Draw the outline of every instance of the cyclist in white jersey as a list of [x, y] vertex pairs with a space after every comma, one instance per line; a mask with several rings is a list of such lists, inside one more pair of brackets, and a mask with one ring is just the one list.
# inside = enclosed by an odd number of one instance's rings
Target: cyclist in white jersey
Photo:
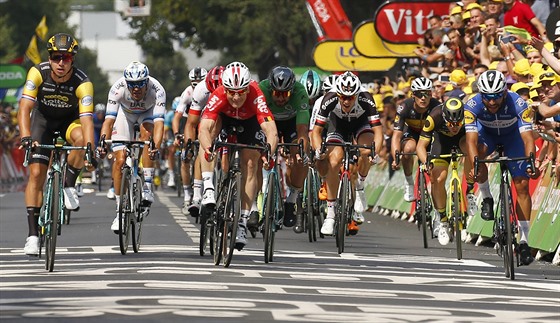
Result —
[[[124, 76], [114, 83], [109, 92], [105, 120], [101, 132], [101, 136], [105, 135], [105, 139], [122, 140], [134, 140], [134, 124], [138, 123], [140, 127], [140, 139], [145, 141], [152, 137], [156, 147], [152, 150], [145, 146], [142, 155], [142, 162], [145, 184], [142, 194], [143, 202], [149, 205], [154, 201], [152, 189], [152, 183], [154, 172], [154, 161], [163, 140], [166, 93], [159, 81], [150, 76], [147, 66], [134, 60], [124, 69]], [[115, 187], [120, 188], [122, 176], [121, 168], [125, 161], [124, 145], [113, 145], [115, 160], [113, 164], [112, 175]], [[111, 230], [119, 232], [118, 213], [111, 226]], [[97, 147], [102, 158], [107, 153], [106, 147]], [[118, 190], [116, 190], [117, 211], [119, 206], [120, 199]]]
[[310, 119], [309, 129], [309, 133], [311, 133], [315, 124], [315, 121], [318, 113], [321, 107], [321, 103], [325, 94], [330, 91], [334, 86], [336, 82], [337, 76], [338, 75], [333, 74], [328, 76], [323, 81], [321, 90], [323, 91], [322, 95], [315, 100], [312, 111]]
[[[175, 135], [174, 146], [179, 147], [179, 139], [185, 137], [184, 125], [186, 125], [180, 121], [186, 120], [190, 108], [195, 87], [200, 84], [203, 83], [207, 75], [207, 70], [200, 67], [194, 67], [189, 73], [190, 85], [185, 89], [181, 95], [178, 108], [177, 108], [173, 122], [173, 131]], [[195, 190], [201, 191], [202, 182], [201, 177], [199, 180], [195, 179], [191, 188], [191, 173], [189, 163], [181, 163], [181, 176], [183, 184], [184, 200], [182, 212], [185, 216], [189, 212], [194, 217], [198, 216], [198, 208], [192, 206], [195, 200], [193, 196]]]

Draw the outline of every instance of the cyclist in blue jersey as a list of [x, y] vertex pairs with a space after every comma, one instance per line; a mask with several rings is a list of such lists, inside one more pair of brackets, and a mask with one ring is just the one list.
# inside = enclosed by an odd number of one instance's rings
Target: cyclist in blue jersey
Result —
[[[483, 158], [493, 152], [498, 144], [503, 145], [505, 156], [513, 158], [527, 156], [536, 151], [532, 131], [532, 113], [526, 102], [517, 94], [507, 90], [505, 77], [500, 71], [490, 70], [481, 74], [477, 82], [480, 93], [468, 100], [465, 106], [465, 123], [468, 157], [473, 164], [476, 156]], [[530, 264], [533, 260], [530, 248], [527, 243], [532, 204], [529, 192], [529, 178], [537, 178], [539, 174], [538, 168], [533, 173], [527, 162], [519, 163], [515, 162], [508, 165], [517, 194], [516, 212], [519, 220], [520, 234], [520, 246], [521, 262], [525, 265]], [[481, 163], [478, 176], [480, 192], [483, 198], [481, 217], [486, 221], [494, 220], [493, 199], [489, 189], [487, 168]], [[474, 170], [469, 173], [469, 182], [473, 184]]]

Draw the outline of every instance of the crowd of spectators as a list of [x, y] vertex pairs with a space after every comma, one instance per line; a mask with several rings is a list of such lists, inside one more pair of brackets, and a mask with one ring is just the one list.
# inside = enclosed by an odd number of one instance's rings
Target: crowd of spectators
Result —
[[[533, 117], [536, 140], [544, 140], [543, 148], [537, 160], [538, 165], [543, 168], [551, 161], [560, 161], [557, 157], [560, 138], [560, 54], [560, 33], [548, 36], [545, 29], [546, 20], [551, 12], [550, 2], [546, 0], [490, 0], [482, 1], [466, 0], [450, 3], [449, 15], [429, 17], [429, 27], [424, 36], [417, 41], [419, 45], [414, 54], [418, 57], [408, 60], [394, 81], [386, 77], [382, 80], [376, 82], [371, 90], [385, 125], [385, 137], [390, 138], [392, 131], [392, 124], [398, 107], [405, 98], [410, 97], [410, 83], [413, 78], [423, 76], [431, 79], [433, 83], [433, 97], [442, 102], [451, 96], [466, 101], [477, 93], [476, 78], [486, 70], [500, 70], [506, 77], [509, 90], [517, 93], [526, 100], [533, 109]], [[556, 167], [556, 177], [560, 179], [560, 167]], [[390, 149], [388, 139], [386, 152]], [[385, 155], [387, 160], [391, 156]]]
[[7, 183], [12, 182], [16, 179], [13, 170], [13, 165], [6, 165], [13, 160], [12, 155], [12, 151], [19, 146], [20, 140], [17, 122], [17, 110], [11, 105], [2, 103], [0, 106], [0, 179], [2, 183]]

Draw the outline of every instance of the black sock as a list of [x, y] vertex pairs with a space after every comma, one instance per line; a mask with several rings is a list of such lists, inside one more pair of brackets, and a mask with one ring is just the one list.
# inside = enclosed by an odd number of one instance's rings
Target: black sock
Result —
[[26, 210], [27, 210], [28, 228], [28, 236], [38, 236], [38, 221], [40, 213], [40, 208], [38, 207], [27, 207]]
[[66, 179], [64, 187], [74, 187], [78, 176], [79, 176], [81, 169], [75, 168], [73, 166], [67, 165], [66, 172]]

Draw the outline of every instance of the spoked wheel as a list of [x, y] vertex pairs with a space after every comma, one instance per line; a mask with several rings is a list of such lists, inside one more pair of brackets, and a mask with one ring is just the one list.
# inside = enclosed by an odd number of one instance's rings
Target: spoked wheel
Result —
[[216, 214], [216, 221], [212, 229], [213, 233], [213, 250], [214, 250], [213, 254], [214, 264], [219, 265], [222, 260], [222, 248], [224, 244], [224, 227], [225, 223], [224, 218], [224, 213], [220, 214]]
[[305, 219], [309, 242], [313, 242], [317, 240], [316, 232], [317, 230], [317, 225], [316, 216], [318, 213], [318, 207], [317, 198], [318, 200], [317, 191], [315, 185], [315, 177], [311, 169], [308, 173], [305, 186], [306, 190], [305, 195], [306, 207], [305, 209], [306, 215]]
[[241, 174], [236, 174], [232, 181], [229, 184], [229, 188], [227, 196], [224, 216], [226, 221], [223, 232], [224, 236], [223, 243], [223, 262], [224, 267], [229, 267], [233, 256], [237, 231], [240, 217], [241, 197], [238, 190], [241, 182], [240, 178]]
[[51, 185], [52, 193], [49, 208], [50, 217], [45, 225], [45, 232], [46, 260], [46, 270], [52, 272], [54, 268], [57, 238], [59, 229], [58, 227], [59, 223], [59, 214], [61, 205], [62, 193], [59, 189], [61, 178], [61, 174], [56, 171], [53, 175], [52, 187]]
[[142, 199], [141, 192], [140, 188], [142, 188], [142, 183], [138, 178], [134, 192], [134, 198], [133, 202], [135, 214], [130, 216], [130, 225], [132, 228], [131, 236], [132, 234], [132, 242], [133, 250], [136, 254], [140, 250], [142, 229], [143, 220], [149, 211], [148, 207], [141, 207]]
[[428, 226], [427, 222], [429, 214], [428, 213], [428, 193], [426, 187], [425, 175], [421, 172], [419, 175], [419, 180], [420, 202], [420, 215], [421, 227], [423, 238], [423, 242], [424, 248], [428, 248]]
[[338, 254], [344, 253], [344, 241], [347, 231], [348, 217], [350, 214], [349, 204], [350, 202], [350, 194], [349, 196], [350, 185], [348, 177], [344, 176], [340, 187], [338, 203], [341, 207], [338, 207], [338, 213], [336, 217], [338, 219], [338, 223], [336, 229], [336, 235]]
[[206, 248], [210, 243], [210, 251], [213, 255], [213, 243], [212, 234], [213, 230], [212, 226], [211, 213], [213, 210], [209, 208], [203, 207], [200, 213], [200, 222], [201, 228], [200, 226], [199, 248], [199, 252], [200, 256], [204, 256], [206, 252]]
[[122, 255], [125, 255], [127, 252], [130, 239], [130, 233], [131, 229], [130, 216], [132, 202], [130, 199], [131, 194], [130, 191], [130, 183], [129, 185], [131, 174], [130, 169], [126, 168], [123, 172], [121, 183], [120, 196], [120, 203], [118, 212], [119, 220], [119, 244], [120, 250]]
[[501, 190], [502, 195], [501, 208], [502, 212], [501, 216], [504, 223], [503, 227], [505, 231], [502, 241], [503, 245], [503, 252], [504, 268], [506, 277], [512, 279], [510, 280], [515, 280], [514, 257], [514, 253], [513, 230], [511, 220], [511, 213], [512, 211], [509, 203], [502, 203], [505, 201], [509, 201], [510, 199], [508, 187], [507, 183], [503, 183]]
[[264, 259], [265, 263], [273, 262], [273, 255], [274, 249], [273, 245], [274, 241], [274, 223], [276, 211], [274, 207], [277, 192], [275, 192], [276, 185], [275, 184], [275, 177], [273, 173], [269, 173], [268, 186], [265, 193], [264, 200], [264, 209], [263, 214], [264, 218], [263, 231], [264, 253]]
[[460, 202], [459, 188], [457, 181], [453, 181], [453, 192], [452, 196], [453, 200], [453, 222], [456, 247], [457, 255], [457, 259], [460, 260], [462, 259], [462, 243], [461, 238], [462, 218], [462, 208]]

